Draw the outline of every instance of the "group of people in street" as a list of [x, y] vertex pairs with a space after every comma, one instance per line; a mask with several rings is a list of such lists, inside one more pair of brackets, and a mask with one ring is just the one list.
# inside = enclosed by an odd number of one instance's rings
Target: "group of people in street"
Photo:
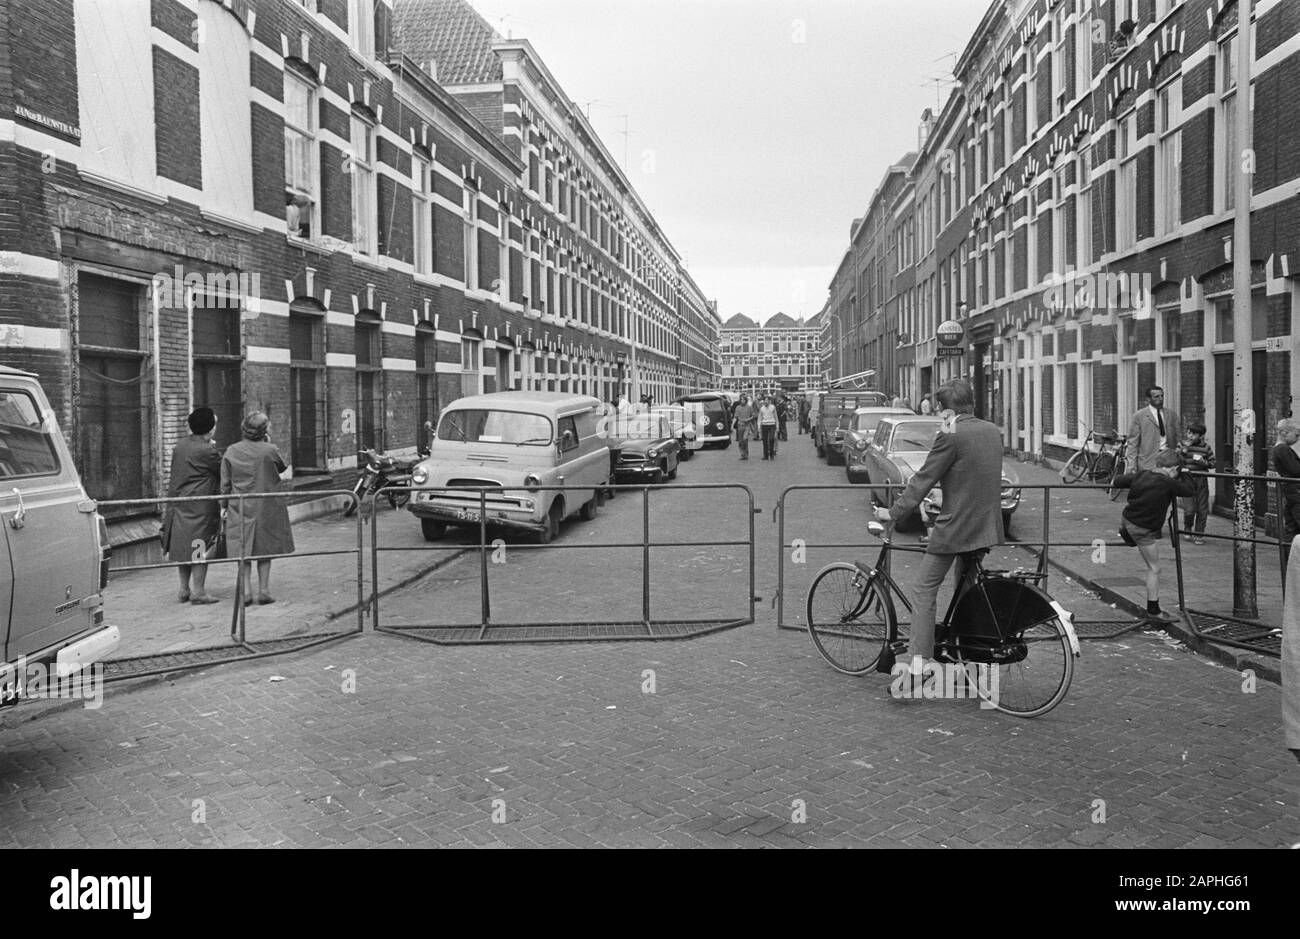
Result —
[[[747, 394], [741, 394], [732, 413], [732, 428], [739, 446], [741, 460], [749, 460], [749, 442], [761, 439], [763, 451], [762, 460], [775, 460], [778, 441], [788, 441], [787, 421], [795, 414], [794, 407], [789, 398], [775, 398], [768, 394], [757, 399], [758, 405], [752, 404]], [[801, 419], [801, 427], [806, 421], [806, 411]]]
[[285, 500], [278, 498], [234, 498], [240, 495], [255, 496], [280, 491], [280, 477], [288, 467], [278, 448], [270, 440], [270, 420], [264, 412], [249, 413], [241, 426], [241, 439], [220, 452], [213, 439], [218, 419], [209, 407], [196, 408], [187, 419], [190, 435], [179, 442], [173, 450], [167, 498], [193, 500], [170, 503], [166, 508], [160, 537], [164, 555], [179, 566], [179, 602], [202, 605], [220, 602], [207, 591], [207, 562], [231, 556], [257, 558], [258, 592], [252, 592], [252, 561], [241, 565], [243, 603], [266, 605], [275, 602], [270, 592], [271, 556], [289, 555], [296, 550]]

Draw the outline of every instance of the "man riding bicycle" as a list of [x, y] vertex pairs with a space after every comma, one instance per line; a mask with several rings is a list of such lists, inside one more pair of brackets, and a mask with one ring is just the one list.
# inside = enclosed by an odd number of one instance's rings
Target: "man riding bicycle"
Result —
[[925, 663], [934, 656], [935, 622], [938, 591], [956, 561], [958, 584], [965, 572], [964, 554], [986, 550], [1001, 542], [1002, 434], [997, 426], [974, 416], [974, 397], [970, 383], [956, 378], [940, 386], [936, 396], [945, 421], [924, 464], [889, 508], [877, 507], [876, 516], [881, 522], [897, 521], [917, 510], [925, 496], [937, 485], [942, 485], [943, 503], [920, 567], [907, 661], [913, 676], [920, 675]]

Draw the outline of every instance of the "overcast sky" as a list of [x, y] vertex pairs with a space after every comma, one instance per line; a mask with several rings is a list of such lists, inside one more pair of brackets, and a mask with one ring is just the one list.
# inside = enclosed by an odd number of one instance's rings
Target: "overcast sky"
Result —
[[628, 174], [707, 296], [718, 300], [723, 320], [740, 311], [761, 321], [776, 312], [811, 317], [823, 306], [830, 280], [846, 248], [851, 221], [861, 215], [886, 168], [915, 146], [921, 111], [946, 98], [950, 84], [936, 89], [934, 78], [950, 80], [953, 65], [988, 6], [986, 0], [470, 0], [501, 34], [530, 40], [571, 99], [590, 108], [590, 119], [616, 161], [625, 159], [624, 114]]

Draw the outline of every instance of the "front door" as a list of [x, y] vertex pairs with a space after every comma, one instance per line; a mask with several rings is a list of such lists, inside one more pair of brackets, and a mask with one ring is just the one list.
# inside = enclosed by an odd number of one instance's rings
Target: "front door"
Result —
[[[1232, 473], [1235, 468], [1235, 456], [1233, 448], [1233, 390], [1234, 380], [1233, 357], [1231, 353], [1215, 355], [1216, 418], [1212, 443], [1220, 472]], [[1256, 431], [1251, 444], [1254, 451], [1253, 474], [1263, 476], [1267, 471], [1268, 443], [1271, 429], [1261, 424], [1265, 417], [1265, 389], [1267, 377], [1266, 352], [1258, 350], [1252, 353], [1252, 407], [1256, 416]], [[1233, 485], [1231, 480], [1221, 479], [1216, 481], [1214, 496], [1215, 506], [1232, 516], [1233, 512]], [[1262, 524], [1268, 507], [1266, 482], [1255, 483], [1255, 515], [1257, 524]]]

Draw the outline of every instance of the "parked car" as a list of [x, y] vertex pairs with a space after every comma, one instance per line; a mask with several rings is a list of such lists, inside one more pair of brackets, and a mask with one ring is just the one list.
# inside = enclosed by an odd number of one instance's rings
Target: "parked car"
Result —
[[[872, 485], [871, 500], [885, 506], [891, 505], [898, 490], [883, 489], [886, 484], [906, 485], [923, 464], [943, 423], [943, 419], [936, 416], [908, 414], [881, 418], [877, 424], [875, 437], [864, 453], [868, 485]], [[1011, 517], [1020, 502], [1019, 478], [1014, 470], [1004, 462], [1000, 498], [1004, 535], [1009, 535]], [[898, 523], [901, 531], [917, 531], [925, 526], [919, 510]], [[936, 506], [941, 505], [942, 498], [941, 487], [936, 486], [928, 496]]]
[[706, 419], [702, 426], [697, 426], [697, 434], [702, 445], [726, 449], [731, 444], [731, 417], [732, 409], [727, 394], [722, 392], [701, 392], [677, 398], [673, 403], [678, 404], [701, 404]]
[[704, 447], [696, 428], [706, 419], [702, 406], [698, 402], [689, 404], [657, 406], [651, 409], [651, 414], [660, 414], [668, 419], [672, 427], [673, 435], [678, 442], [680, 450], [680, 459], [685, 460], [691, 459], [695, 451]]
[[908, 416], [914, 414], [910, 409], [878, 406], [857, 408], [843, 437], [842, 450], [848, 481], [857, 484], [866, 482], [868, 478], [868, 468], [866, 460], [866, 453], [875, 436], [876, 428], [882, 418]]
[[105, 624], [102, 591], [107, 587], [110, 550], [106, 523], [85, 490], [37, 376], [0, 365], [0, 520], [0, 569], [5, 576], [0, 589], [0, 626], [4, 633], [4, 655], [0, 667], [0, 706], [11, 705], [39, 690], [28, 683], [38, 676], [66, 679], [108, 656], [120, 644], [119, 628]]
[[872, 391], [858, 392], [829, 392], [824, 395], [820, 403], [817, 422], [812, 427], [818, 456], [826, 458], [828, 465], [835, 465], [843, 461], [843, 440], [853, 416], [859, 407], [876, 406], [887, 407], [890, 403], [883, 393]]
[[[443, 409], [426, 459], [415, 466], [411, 480], [423, 490], [415, 492], [409, 508], [420, 520], [425, 539], [435, 541], [443, 537], [449, 525], [479, 525], [481, 507], [486, 505], [487, 524], [535, 533], [542, 544], [558, 538], [563, 520], [576, 512], [585, 520], [594, 519], [611, 478], [610, 450], [597, 428], [602, 403], [590, 396], [551, 392], [511, 391], [461, 398]], [[489, 489], [485, 504], [477, 491], [449, 491], [443, 487], [476, 487]], [[562, 491], [540, 489], [544, 486], [578, 487]]]
[[648, 478], [650, 482], [656, 484], [676, 478], [681, 450], [671, 422], [665, 415], [653, 413], [622, 415], [606, 422], [607, 444], [615, 454], [614, 466], [617, 477], [632, 477], [638, 480]]

